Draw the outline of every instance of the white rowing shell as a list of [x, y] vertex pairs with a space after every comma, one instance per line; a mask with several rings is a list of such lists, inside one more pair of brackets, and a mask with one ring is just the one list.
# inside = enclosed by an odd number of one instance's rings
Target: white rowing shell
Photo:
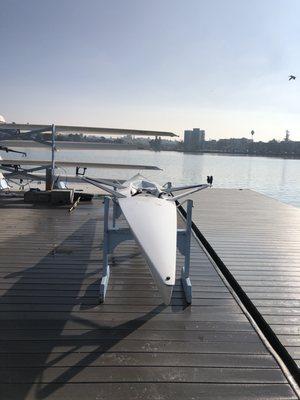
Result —
[[172, 202], [149, 195], [139, 195], [131, 197], [117, 199], [124, 215], [136, 240], [142, 248], [149, 265], [150, 270], [165, 304], [169, 304], [171, 298], [173, 287], [175, 283], [176, 267], [177, 229], [177, 218], [176, 205]]

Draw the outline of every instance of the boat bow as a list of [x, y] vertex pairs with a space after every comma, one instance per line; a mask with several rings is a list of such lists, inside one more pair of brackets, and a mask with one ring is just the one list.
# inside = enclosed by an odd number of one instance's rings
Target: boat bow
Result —
[[165, 303], [169, 305], [175, 281], [176, 269], [177, 226], [177, 215], [175, 203], [149, 195], [139, 195], [131, 197], [117, 199], [124, 215], [136, 240], [142, 249], [147, 260], [153, 278]]

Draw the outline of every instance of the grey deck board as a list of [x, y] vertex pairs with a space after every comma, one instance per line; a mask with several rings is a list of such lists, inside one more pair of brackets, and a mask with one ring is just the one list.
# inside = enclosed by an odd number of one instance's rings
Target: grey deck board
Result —
[[[189, 354], [185, 353], [174, 356], [170, 353], [104, 353], [98, 352], [92, 361], [86, 360], [78, 353], [65, 354], [61, 353], [51, 354], [47, 359], [49, 364], [55, 361], [55, 367], [71, 367], [75, 365], [87, 367], [98, 366], [178, 366], [185, 367], [183, 366], [201, 367], [244, 368], [246, 373], [246, 368], [273, 368], [277, 369], [277, 365], [271, 355], [256, 355], [224, 354]], [[0, 358], [1, 367], [28, 367], [29, 364], [32, 367], [43, 367], [40, 355], [30, 354], [28, 355], [12, 354]]]
[[211, 189], [192, 196], [195, 203], [193, 218], [194, 222], [255, 306], [259, 312], [275, 333], [294, 361], [299, 363], [300, 355], [300, 223], [300, 209], [282, 203], [249, 190]]
[[205, 400], [221, 400], [225, 399], [240, 400], [255, 400], [259, 399], [270, 400], [284, 400], [291, 399], [291, 391], [289, 385], [285, 384], [269, 384], [265, 383], [259, 384], [231, 383], [217, 383], [181, 383], [157, 382], [153, 383], [139, 382], [133, 382], [127, 383], [117, 381], [113, 383], [79, 383], [66, 385], [62, 383], [40, 384], [32, 384], [29, 392], [28, 389], [28, 384], [0, 384], [0, 393], [5, 393], [5, 400], [13, 400], [25, 395], [28, 400], [35, 400], [38, 392], [41, 398], [51, 398], [51, 400], [75, 400], [90, 399], [113, 400], [127, 399], [134, 400], [156, 400], [160, 399], [167, 400], [182, 399]]
[[[99, 200], [91, 204], [81, 204], [72, 215], [65, 209], [47, 209], [15, 203], [2, 204], [0, 236], [0, 398], [5, 400], [60, 399], [171, 399], [296, 399], [295, 394], [275, 360], [266, 348], [196, 241], [192, 243], [192, 276], [194, 301], [192, 306], [186, 305], [179, 279], [176, 285], [170, 306], [164, 306], [139, 249], [134, 242], [128, 242], [118, 247], [111, 262], [112, 272], [106, 303], [100, 306], [97, 298], [102, 259], [103, 208]], [[179, 255], [178, 267], [183, 263]]]

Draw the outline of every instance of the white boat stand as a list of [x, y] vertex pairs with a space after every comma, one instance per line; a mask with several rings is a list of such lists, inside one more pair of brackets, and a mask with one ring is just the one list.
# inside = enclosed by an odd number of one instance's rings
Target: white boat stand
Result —
[[[103, 250], [103, 267], [99, 293], [99, 299], [102, 304], [105, 300], [106, 293], [108, 286], [110, 274], [110, 269], [108, 261], [110, 253], [112, 254], [117, 245], [127, 240], [134, 240], [134, 238], [130, 228], [120, 228], [116, 227], [116, 220], [121, 216], [121, 210], [118, 204], [108, 196], [105, 196], [104, 201], [104, 227]], [[193, 200], [187, 200], [187, 208], [186, 229], [177, 229], [177, 247], [179, 251], [184, 257], [184, 265], [181, 271], [181, 280], [187, 303], [191, 304], [192, 300], [192, 286], [189, 274], [190, 270], [190, 253], [192, 214]], [[113, 203], [112, 227], [109, 226], [109, 215], [110, 201], [114, 202]]]

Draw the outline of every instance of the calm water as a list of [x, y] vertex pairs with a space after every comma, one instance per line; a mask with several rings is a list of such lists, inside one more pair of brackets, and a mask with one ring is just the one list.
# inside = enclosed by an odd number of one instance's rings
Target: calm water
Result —
[[[177, 184], [206, 182], [206, 175], [214, 175], [214, 187], [225, 188], [249, 188], [300, 208], [300, 160], [291, 160], [275, 158], [236, 156], [209, 154], [187, 154], [175, 152], [160, 152], [129, 150], [62, 150], [57, 153], [57, 159], [63, 160], [99, 162], [147, 164], [156, 165], [163, 169], [162, 171], [143, 171], [145, 176], [163, 184], [167, 181]], [[88, 175], [96, 177], [109, 178], [128, 178], [136, 171], [100, 169], [88, 169]], [[49, 159], [49, 150], [36, 149], [26, 149], [29, 158], [36, 159]], [[73, 172], [74, 175], [74, 169], [67, 171], [63, 170], [61, 174]]]

